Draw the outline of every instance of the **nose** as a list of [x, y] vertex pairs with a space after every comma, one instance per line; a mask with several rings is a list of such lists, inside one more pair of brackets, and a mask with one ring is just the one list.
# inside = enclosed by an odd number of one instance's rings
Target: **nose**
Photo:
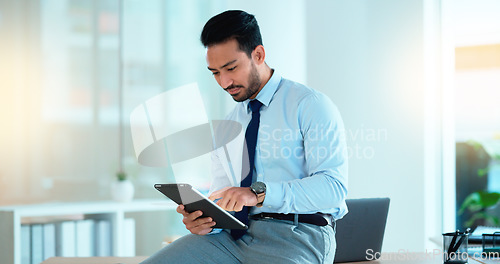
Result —
[[221, 72], [220, 79], [220, 86], [224, 88], [226, 88], [233, 84], [233, 81], [231, 77], [227, 74], [222, 74]]

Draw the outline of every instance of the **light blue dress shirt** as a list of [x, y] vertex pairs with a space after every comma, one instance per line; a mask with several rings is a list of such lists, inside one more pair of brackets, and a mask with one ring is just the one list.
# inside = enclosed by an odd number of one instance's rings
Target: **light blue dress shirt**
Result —
[[[316, 212], [329, 213], [336, 219], [342, 218], [347, 212], [345, 201], [347, 194], [347, 154], [344, 125], [338, 110], [328, 97], [321, 93], [301, 84], [282, 78], [275, 70], [273, 75], [256, 97], [263, 105], [260, 111], [260, 122], [256, 152], [253, 180], [264, 182], [267, 188], [263, 207], [253, 207], [249, 213], [254, 214], [262, 212], [311, 214]], [[211, 192], [229, 186], [239, 186], [239, 183], [231, 183], [229, 173], [218, 165], [221, 161], [215, 153], [212, 158], [215, 163], [212, 172], [213, 176]], [[244, 132], [251, 118], [251, 112], [248, 106], [249, 100], [237, 104], [227, 118], [241, 123]]]

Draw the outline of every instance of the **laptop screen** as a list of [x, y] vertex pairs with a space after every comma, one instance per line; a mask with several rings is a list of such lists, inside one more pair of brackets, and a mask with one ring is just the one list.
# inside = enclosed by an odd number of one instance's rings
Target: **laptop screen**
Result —
[[346, 202], [349, 212], [344, 218], [336, 221], [336, 238], [337, 246], [335, 259], [334, 263], [373, 260], [375, 255], [380, 256], [388, 212], [390, 199], [388, 198], [366, 198], [364, 199], [347, 199]]

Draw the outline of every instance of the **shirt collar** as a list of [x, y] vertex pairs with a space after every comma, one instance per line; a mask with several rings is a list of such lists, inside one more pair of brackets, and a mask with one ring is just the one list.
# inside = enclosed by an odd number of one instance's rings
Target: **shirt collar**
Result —
[[[273, 72], [271, 77], [265, 85], [257, 95], [255, 99], [259, 100], [264, 106], [268, 107], [274, 95], [275, 94], [280, 83], [282, 78], [280, 74], [275, 70], [273, 68]], [[247, 110], [247, 112], [251, 111], [248, 106], [249, 103], [251, 99], [249, 99], [244, 101], [244, 105]]]

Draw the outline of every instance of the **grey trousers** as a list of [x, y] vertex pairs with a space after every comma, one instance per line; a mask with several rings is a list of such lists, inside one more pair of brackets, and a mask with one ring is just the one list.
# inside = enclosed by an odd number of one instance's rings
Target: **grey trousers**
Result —
[[143, 264], [153, 264], [180, 263], [184, 264], [197, 263], [215, 263], [219, 264], [230, 263], [271, 263], [275, 264], [282, 263], [333, 263], [336, 247], [334, 226], [321, 226], [284, 220], [264, 219], [262, 220], [251, 220], [249, 230], [241, 239], [234, 241], [226, 229], [218, 234], [212, 234], [203, 236], [190, 234], [178, 239], [162, 249], [143, 262]]

